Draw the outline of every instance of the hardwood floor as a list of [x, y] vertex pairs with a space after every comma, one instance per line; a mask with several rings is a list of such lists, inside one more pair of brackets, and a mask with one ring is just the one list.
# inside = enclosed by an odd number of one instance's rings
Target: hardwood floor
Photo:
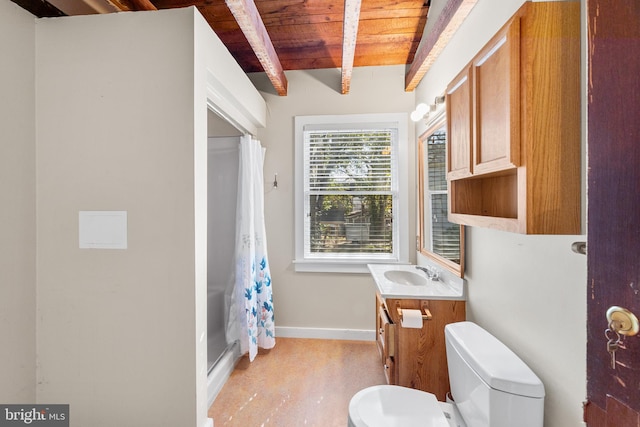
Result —
[[347, 423], [348, 405], [351, 398], [356, 392], [371, 385], [384, 384], [385, 380], [375, 341], [357, 341], [277, 338], [276, 345], [272, 350], [260, 352], [252, 364], [247, 357], [243, 357], [208, 411], [209, 417], [214, 419], [214, 427], [230, 426], [247, 427], [273, 426], [280, 427], [314, 426], [321, 427], [345, 427]]

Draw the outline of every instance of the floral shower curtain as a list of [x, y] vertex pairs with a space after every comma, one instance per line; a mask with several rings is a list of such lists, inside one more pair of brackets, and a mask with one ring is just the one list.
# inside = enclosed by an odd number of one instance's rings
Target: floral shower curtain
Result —
[[236, 254], [235, 303], [238, 316], [241, 354], [249, 353], [251, 362], [256, 357], [258, 347], [269, 349], [275, 345], [275, 332], [271, 278], [267, 254], [267, 247], [264, 216], [264, 190], [263, 167], [264, 151], [259, 141], [246, 134], [240, 140], [240, 166], [239, 170], [236, 233]]

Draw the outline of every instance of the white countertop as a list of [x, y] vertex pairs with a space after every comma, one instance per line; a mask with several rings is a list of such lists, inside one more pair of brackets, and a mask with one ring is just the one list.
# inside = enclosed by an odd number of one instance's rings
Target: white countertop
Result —
[[[376, 284], [378, 290], [383, 298], [425, 299], [438, 300], [466, 300], [466, 295], [462, 281], [450, 281], [443, 277], [439, 280], [431, 280], [427, 278], [426, 273], [416, 268], [416, 265], [398, 264], [368, 264], [368, 268]], [[384, 273], [388, 271], [402, 271], [414, 273], [424, 277], [425, 281], [425, 285], [419, 285], [403, 284], [389, 280]]]

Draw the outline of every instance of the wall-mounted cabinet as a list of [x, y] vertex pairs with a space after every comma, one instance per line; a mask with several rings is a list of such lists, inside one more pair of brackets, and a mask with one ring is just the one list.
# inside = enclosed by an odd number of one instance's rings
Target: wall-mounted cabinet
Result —
[[448, 139], [447, 177], [449, 184], [449, 221], [461, 224], [487, 227], [528, 234], [579, 234], [581, 230], [580, 217], [580, 162], [580, 2], [527, 2], [446, 88]]

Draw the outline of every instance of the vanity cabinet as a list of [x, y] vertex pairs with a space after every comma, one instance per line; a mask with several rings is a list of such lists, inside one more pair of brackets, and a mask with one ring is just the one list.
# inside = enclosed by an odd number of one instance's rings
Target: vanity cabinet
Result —
[[[465, 301], [457, 300], [392, 299], [383, 298], [377, 293], [376, 298], [377, 334], [377, 344], [388, 383], [426, 391], [435, 394], [438, 400], [444, 401], [450, 389], [447, 365], [444, 329], [446, 324], [466, 320]], [[421, 309], [428, 308], [432, 316], [431, 320], [424, 320], [422, 329], [401, 327], [401, 318], [398, 309]]]
[[488, 227], [527, 234], [579, 234], [581, 210], [580, 65], [580, 2], [526, 2], [519, 10], [447, 87], [447, 179], [449, 183], [449, 220], [459, 224]]

